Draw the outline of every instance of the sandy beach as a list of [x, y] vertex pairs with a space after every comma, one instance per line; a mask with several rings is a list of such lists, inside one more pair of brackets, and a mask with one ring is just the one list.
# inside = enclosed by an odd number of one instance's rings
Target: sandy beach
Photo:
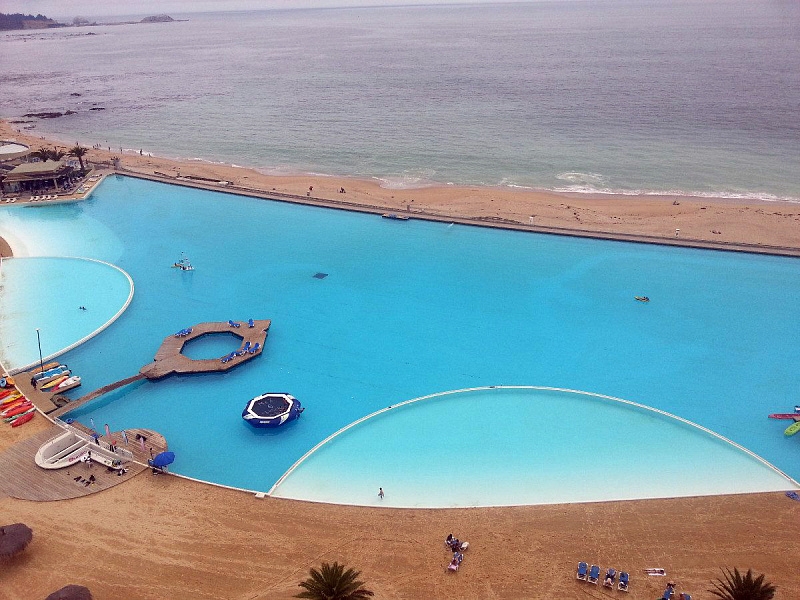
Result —
[[[42, 503], [0, 498], [0, 519], [3, 523], [24, 522], [34, 530], [34, 539], [24, 553], [3, 567], [3, 598], [18, 600], [43, 597], [66, 584], [88, 585], [97, 599], [226, 599], [249, 600], [293, 597], [309, 567], [336, 560], [357, 568], [378, 599], [435, 598], [515, 599], [526, 598], [599, 598], [622, 594], [574, 580], [575, 564], [582, 560], [631, 572], [630, 599], [652, 600], [660, 595], [668, 578], [695, 598], [709, 598], [710, 581], [721, 575], [720, 567], [753, 568], [779, 587], [777, 598], [799, 598], [800, 584], [796, 576], [798, 503], [779, 493], [604, 503], [461, 510], [414, 510], [372, 509], [267, 499], [168, 476], [153, 476], [147, 470], [118, 486], [80, 499]], [[450, 531], [471, 543], [459, 573], [446, 573], [449, 556], [442, 541]], [[40, 416], [22, 428], [0, 428], [0, 451], [50, 425]], [[667, 578], [646, 576], [644, 568], [666, 568]], [[598, 472], [587, 485], [613, 485]]]
[[[668, 579], [697, 600], [711, 597], [707, 591], [723, 567], [753, 568], [778, 587], [777, 598], [800, 598], [800, 582], [797, 575], [799, 503], [779, 493], [618, 502], [483, 509], [404, 510], [337, 506], [264, 498], [169, 476], [152, 476], [146, 471], [115, 487], [78, 499], [41, 503], [0, 497], [0, 524], [24, 522], [34, 530], [34, 540], [24, 553], [2, 567], [0, 597], [15, 600], [41, 598], [70, 582], [88, 586], [96, 599], [276, 599], [293, 597], [310, 567], [335, 560], [358, 569], [377, 599], [436, 598], [499, 599], [582, 599], [623, 595], [575, 580], [575, 565], [580, 560], [631, 572], [631, 600], [659, 598]], [[355, 209], [356, 205], [419, 216], [553, 231], [640, 238], [650, 241], [800, 254], [800, 204], [676, 197], [579, 196], [527, 190], [447, 186], [392, 190], [372, 181], [320, 176], [273, 177], [251, 169], [90, 149], [89, 161], [106, 161], [120, 155], [122, 171], [180, 181], [193, 177], [230, 182], [230, 187], [207, 182], [211, 189], [239, 188]], [[0, 453], [51, 425], [41, 414], [21, 428], [0, 427]], [[459, 573], [448, 573], [444, 537], [450, 532], [471, 543]], [[0, 139], [21, 141], [35, 149], [53, 142], [18, 132], [13, 125], [0, 121]], [[613, 485], [599, 466], [585, 485]], [[666, 569], [667, 577], [648, 577], [642, 570], [655, 567]]]
[[[252, 169], [198, 161], [176, 160], [159, 157], [90, 148], [85, 160], [110, 164], [111, 157], [119, 157], [120, 172], [145, 175], [176, 183], [200, 185], [214, 189], [276, 196], [287, 195], [286, 200], [325, 204], [353, 210], [363, 207], [378, 211], [397, 211], [414, 217], [467, 222], [490, 226], [514, 227], [536, 231], [637, 240], [660, 243], [800, 255], [800, 204], [732, 199], [661, 196], [625, 196], [570, 194], [512, 188], [463, 187], [446, 185], [411, 189], [390, 189], [381, 187], [377, 181], [317, 175], [271, 176]], [[75, 145], [55, 142], [18, 131], [14, 124], [0, 120], [0, 139], [20, 141], [34, 148], [56, 146], [66, 150]], [[225, 187], [211, 182], [219, 181], [229, 182]]]

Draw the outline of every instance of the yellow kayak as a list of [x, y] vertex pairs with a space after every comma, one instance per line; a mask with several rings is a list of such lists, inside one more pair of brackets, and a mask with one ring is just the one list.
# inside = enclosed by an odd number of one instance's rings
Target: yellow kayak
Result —
[[69, 378], [69, 375], [63, 375], [56, 378], [41, 386], [41, 390], [46, 390], [56, 386], [57, 385], [62, 382]]
[[790, 436], [794, 435], [800, 431], [800, 421], [797, 421], [785, 429], [784, 433], [786, 436]]

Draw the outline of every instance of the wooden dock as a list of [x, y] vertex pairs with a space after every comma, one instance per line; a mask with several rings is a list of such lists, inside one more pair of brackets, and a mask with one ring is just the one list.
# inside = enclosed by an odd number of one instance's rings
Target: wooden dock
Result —
[[[165, 338], [156, 354], [153, 362], [141, 368], [139, 372], [152, 381], [174, 373], [184, 374], [193, 373], [225, 372], [261, 354], [266, 340], [268, 330], [271, 324], [271, 320], [256, 320], [251, 328], [246, 322], [239, 323], [239, 327], [233, 327], [229, 323], [209, 322], [199, 324], [191, 328], [191, 333], [181, 337], [171, 335]], [[240, 353], [245, 347], [253, 347], [258, 342], [258, 350], [237, 354], [225, 363], [219, 358], [200, 360], [194, 360], [182, 354], [182, 349], [187, 342], [206, 335], [223, 333], [235, 335], [243, 341], [239, 349]]]
[[[100, 396], [141, 379], [157, 380], [174, 373], [185, 374], [196, 373], [225, 372], [261, 354], [272, 322], [266, 319], [253, 321], [252, 327], [246, 322], [239, 322], [239, 327], [235, 327], [226, 322], [206, 322], [193, 326], [190, 333], [184, 336], [168, 335], [155, 355], [154, 361], [141, 368], [138, 374], [109, 384], [91, 392], [75, 400], [62, 405], [54, 398], [62, 391], [44, 390], [32, 387], [30, 377], [36, 370], [19, 374], [15, 379], [17, 388], [42, 412], [56, 418]], [[195, 360], [183, 355], [182, 350], [187, 343], [200, 337], [214, 334], [231, 334], [241, 339], [241, 344], [236, 355], [223, 362], [221, 358]], [[244, 348], [253, 348], [257, 343], [258, 349], [244, 352]]]
[[[12, 446], [0, 455], [0, 497], [5, 496], [34, 501], [53, 501], [80, 497], [99, 492], [125, 482], [141, 472], [151, 470], [147, 465], [151, 447], [154, 454], [164, 451], [167, 447], [165, 439], [158, 433], [143, 429], [126, 429], [129, 444], [123, 445], [120, 432], [112, 432], [112, 438], [119, 443], [119, 447], [127, 449], [134, 454], [134, 462], [125, 463], [128, 472], [120, 476], [99, 464], [90, 466], [85, 463], [78, 463], [62, 469], [43, 469], [36, 464], [34, 458], [40, 446], [63, 432], [62, 427], [55, 426]], [[137, 434], [147, 437], [144, 451], [136, 438]], [[88, 432], [86, 428], [74, 422], [73, 427]], [[92, 474], [95, 479], [93, 483], [85, 483]]]

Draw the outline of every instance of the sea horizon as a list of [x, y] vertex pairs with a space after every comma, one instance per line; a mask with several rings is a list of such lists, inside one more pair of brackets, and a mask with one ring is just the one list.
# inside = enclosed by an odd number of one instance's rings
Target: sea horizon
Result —
[[[798, 7], [783, 1], [767, 7], [736, 0], [707, 5], [696, 0], [660, 1], [643, 7], [620, 0], [606, 0], [590, 5], [560, 0], [517, 4], [304, 9], [173, 15], [189, 21], [150, 25], [122, 25], [3, 33], [0, 42], [9, 66], [10, 93], [0, 103], [0, 115], [30, 133], [62, 141], [171, 158], [253, 168], [270, 175], [321, 175], [372, 180], [389, 189], [455, 185], [515, 188], [593, 195], [668, 196], [800, 202], [800, 176], [794, 167], [800, 152], [800, 127], [791, 116], [800, 102], [800, 57], [790, 23]], [[25, 113], [75, 111], [56, 119], [26, 119]], [[49, 81], [26, 69], [32, 57], [41, 59]]]

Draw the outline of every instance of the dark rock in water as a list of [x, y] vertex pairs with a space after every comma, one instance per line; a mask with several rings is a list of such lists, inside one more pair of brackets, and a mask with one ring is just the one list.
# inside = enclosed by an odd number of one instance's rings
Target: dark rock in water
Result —
[[68, 110], [64, 113], [65, 116], [68, 115], [76, 114], [76, 111]]
[[175, 20], [168, 15], [162, 14], [163, 15], [149, 16], [141, 20], [141, 23], [168, 22], [171, 22]]
[[27, 113], [22, 116], [25, 117], [33, 117], [43, 119], [49, 119], [56, 118], [60, 117], [64, 115], [64, 113], [58, 112], [42, 112], [38, 113]]
[[69, 96], [80, 97], [82, 95], [81, 93], [73, 92], [69, 94], [71, 95]]
[[105, 107], [92, 107], [88, 110], [97, 111], [102, 110], [106, 110]]

